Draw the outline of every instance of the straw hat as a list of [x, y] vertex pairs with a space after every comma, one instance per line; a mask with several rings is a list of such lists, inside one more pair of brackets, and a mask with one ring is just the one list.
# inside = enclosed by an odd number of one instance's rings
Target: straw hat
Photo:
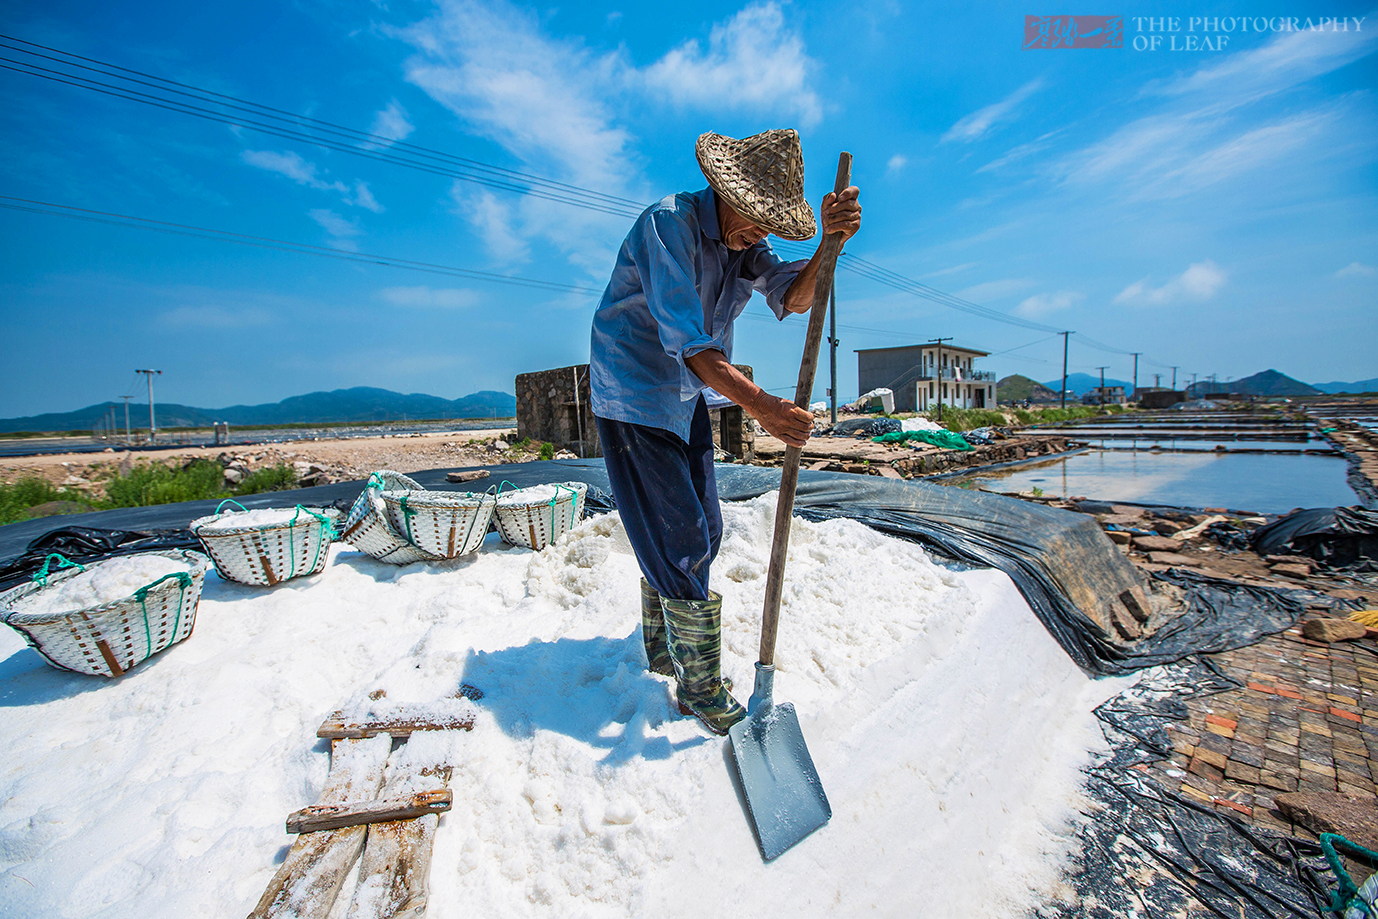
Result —
[[767, 131], [740, 140], [710, 132], [702, 134], [696, 141], [696, 156], [706, 178], [717, 194], [738, 213], [764, 230], [789, 240], [806, 240], [816, 234], [814, 211], [804, 196], [802, 151], [798, 134], [793, 128]]

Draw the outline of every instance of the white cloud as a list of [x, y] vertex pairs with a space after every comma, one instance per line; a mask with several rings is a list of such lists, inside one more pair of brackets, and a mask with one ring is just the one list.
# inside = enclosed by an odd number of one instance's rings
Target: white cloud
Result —
[[391, 305], [406, 308], [424, 308], [457, 309], [468, 308], [480, 302], [481, 296], [475, 291], [464, 289], [443, 288], [439, 289], [426, 286], [384, 288], [377, 293], [380, 298]]
[[1062, 290], [1052, 293], [1037, 294], [1023, 300], [1014, 310], [1016, 314], [1031, 318], [1036, 318], [1069, 308], [1084, 298], [1082, 293], [1069, 290]]
[[1033, 141], [1013, 147], [1002, 156], [977, 169], [977, 173], [994, 171], [1029, 157], [1036, 153], [1040, 152], [1050, 146], [1053, 139], [1061, 130], [1047, 133]]
[[468, 184], [456, 180], [451, 187], [451, 196], [455, 203], [457, 211], [475, 226], [489, 255], [501, 262], [519, 262], [529, 259], [529, 248], [526, 242], [514, 228], [511, 206], [486, 189], [473, 190]]
[[908, 158], [900, 154], [895, 154], [887, 161], [887, 172], [892, 174], [897, 172], [904, 168], [908, 162]]
[[375, 213], [382, 213], [385, 209], [376, 201], [367, 184], [361, 181], [356, 181], [352, 197], [346, 197], [345, 202], [371, 211]]
[[978, 140], [984, 136], [999, 122], [1013, 119], [1018, 114], [1016, 110], [1023, 101], [1043, 87], [1044, 83], [1040, 77], [1025, 84], [1005, 98], [972, 113], [957, 121], [939, 140], [944, 143], [955, 141], [969, 143]]
[[1372, 32], [1281, 32], [1260, 47], [1226, 54], [1178, 78], [1147, 83], [1140, 91], [1141, 99], [1165, 100], [1160, 110], [1125, 124], [1104, 139], [1069, 155], [1049, 170], [1055, 178], [1070, 184], [1107, 183], [1120, 187], [1130, 199], [1149, 200], [1181, 197], [1226, 180], [1258, 175], [1266, 169], [1282, 176], [1315, 173], [1330, 158], [1373, 145], [1354, 116], [1359, 96], [1340, 96], [1310, 109], [1247, 118], [1241, 109], [1339, 68], [1378, 50], [1378, 40]]
[[312, 209], [307, 214], [332, 237], [332, 241], [337, 247], [353, 251], [358, 248], [353, 242], [353, 237], [360, 235], [362, 231], [356, 221], [347, 219], [329, 209]]
[[271, 323], [274, 317], [268, 312], [259, 308], [229, 308], [211, 305], [203, 306], [182, 306], [162, 313], [159, 318], [163, 324], [176, 328], [230, 329], [262, 326]]
[[1366, 265], [1356, 261], [1335, 272], [1334, 276], [1338, 278], [1353, 277], [1370, 277], [1378, 273], [1373, 266]]
[[240, 153], [242, 161], [251, 166], [282, 175], [300, 184], [317, 190], [338, 193], [345, 204], [364, 208], [377, 213], [383, 213], [383, 208], [375, 199], [366, 183], [356, 180], [353, 188], [338, 180], [328, 181], [321, 176], [319, 166], [292, 151], [275, 152], [269, 151], [245, 150]]
[[1166, 81], [1153, 81], [1143, 87], [1140, 95], [1178, 97], [1194, 95], [1206, 100], [1217, 112], [1261, 99], [1342, 67], [1371, 53], [1378, 47], [1378, 39], [1372, 29], [1343, 32], [1283, 31], [1260, 47], [1219, 56], [1218, 60], [1181, 77]]
[[[395, 33], [417, 50], [404, 64], [406, 78], [460, 118], [466, 131], [495, 141], [535, 173], [641, 201], [648, 197], [629, 151], [630, 135], [617, 123], [610, 106], [624, 91], [626, 63], [619, 54], [595, 55], [577, 41], [552, 38], [543, 33], [536, 13], [516, 8], [504, 0], [439, 0], [435, 15]], [[605, 274], [618, 242], [626, 231], [627, 219], [525, 196], [512, 205], [512, 232], [523, 237], [544, 236], [592, 276]]]
[[967, 262], [920, 275], [920, 279], [933, 278], [949, 275], [966, 271], [978, 266], [977, 262]]
[[984, 282], [965, 288], [957, 292], [956, 296], [977, 303], [983, 303], [988, 301], [1001, 299], [1029, 288], [1033, 283], [1030, 279], [1022, 278], [1010, 278]]
[[385, 108], [376, 113], [372, 126], [369, 133], [373, 134], [391, 141], [403, 140], [413, 132], [414, 127], [408, 118], [405, 109], [393, 98]]
[[644, 70], [645, 84], [680, 105], [700, 107], [712, 111], [737, 109], [800, 119], [801, 125], [808, 128], [822, 119], [822, 100], [811, 86], [810, 76], [819, 66], [807, 53], [803, 39], [789, 26], [779, 5], [773, 1], [748, 5], [728, 20], [712, 25], [706, 52], [696, 39], [687, 41]]
[[1227, 281], [1227, 273], [1211, 260], [1207, 259], [1190, 265], [1182, 274], [1158, 288], [1150, 287], [1147, 277], [1128, 286], [1116, 296], [1114, 302], [1136, 305], [1154, 305], [1169, 304], [1184, 301], [1204, 301], [1210, 299]]
[[329, 190], [347, 193], [349, 189], [341, 182], [327, 182], [320, 178], [317, 166], [293, 151], [276, 152], [270, 151], [245, 150], [241, 152], [241, 160], [252, 166], [286, 176], [299, 184], [320, 190]]

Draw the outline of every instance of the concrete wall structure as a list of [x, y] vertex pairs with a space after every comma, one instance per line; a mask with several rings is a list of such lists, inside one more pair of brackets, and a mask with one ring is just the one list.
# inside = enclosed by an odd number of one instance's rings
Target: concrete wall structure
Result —
[[[599, 457], [602, 453], [590, 400], [588, 364], [572, 366], [517, 375], [515, 382], [517, 427], [518, 437], [540, 442], [551, 442], [558, 449], [568, 450], [581, 457]], [[710, 411], [715, 442], [727, 453], [738, 459], [751, 460], [754, 456], [754, 429], [751, 418], [737, 406], [730, 405]], [[750, 379], [754, 372], [749, 365], [733, 365]]]

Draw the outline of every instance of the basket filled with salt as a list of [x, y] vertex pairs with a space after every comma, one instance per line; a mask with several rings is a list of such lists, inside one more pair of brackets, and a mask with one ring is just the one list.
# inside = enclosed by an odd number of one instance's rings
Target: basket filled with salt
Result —
[[[292, 578], [319, 573], [326, 565], [330, 544], [334, 540], [339, 512], [332, 508], [275, 508], [248, 510], [233, 500], [221, 502], [215, 514], [192, 521], [190, 527], [214, 562], [221, 577], [241, 583], [259, 586], [271, 586]], [[221, 511], [231, 503], [239, 510]]]
[[210, 561], [205, 555], [187, 549], [141, 553], [80, 565], [54, 553], [49, 556], [31, 582], [0, 594], [4, 622], [23, 634], [29, 645], [56, 668], [87, 674], [117, 677], [160, 651], [188, 637], [193, 630], [199, 598]]
[[405, 565], [422, 560], [438, 560], [441, 556], [422, 550], [407, 540], [403, 533], [395, 529], [390, 521], [381, 495], [384, 490], [423, 491], [421, 485], [403, 474], [388, 470], [380, 470], [371, 474], [365, 488], [353, 505], [344, 525], [341, 539], [378, 560], [398, 565]]
[[381, 498], [386, 509], [388, 522], [414, 546], [439, 558], [454, 558], [476, 551], [484, 540], [493, 516], [495, 496], [489, 493], [431, 491], [422, 489], [403, 489], [381, 491]]
[[503, 541], [512, 545], [524, 546], [538, 551], [553, 543], [562, 535], [570, 530], [582, 517], [588, 486], [581, 482], [544, 484], [503, 493], [503, 488], [512, 484], [504, 481], [499, 487], [495, 510], [496, 527]]

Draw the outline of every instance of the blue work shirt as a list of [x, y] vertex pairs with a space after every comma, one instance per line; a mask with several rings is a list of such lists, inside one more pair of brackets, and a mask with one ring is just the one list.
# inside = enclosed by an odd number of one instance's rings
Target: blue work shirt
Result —
[[717, 349], [731, 360], [734, 322], [745, 308], [754, 290], [762, 293], [777, 318], [785, 318], [784, 294], [808, 261], [783, 262], [765, 239], [742, 252], [729, 249], [721, 238], [714, 191], [707, 189], [668, 196], [642, 213], [621, 246], [612, 275], [592, 322], [590, 377], [592, 410], [600, 417], [665, 429], [688, 443], [691, 418], [704, 384], [685, 364], [685, 359], [707, 349]]

